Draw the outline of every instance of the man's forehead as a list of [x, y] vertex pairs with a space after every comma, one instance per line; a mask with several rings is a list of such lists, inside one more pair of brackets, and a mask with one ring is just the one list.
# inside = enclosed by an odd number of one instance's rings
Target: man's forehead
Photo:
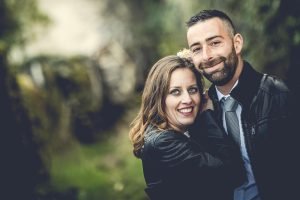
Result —
[[228, 30], [225, 26], [224, 22], [221, 19], [217, 18], [213, 18], [203, 21], [199, 22], [190, 27], [187, 31], [187, 38], [189, 45], [191, 45], [196, 42], [203, 42], [210, 39], [218, 37], [222, 37], [225, 34], [227, 34]]

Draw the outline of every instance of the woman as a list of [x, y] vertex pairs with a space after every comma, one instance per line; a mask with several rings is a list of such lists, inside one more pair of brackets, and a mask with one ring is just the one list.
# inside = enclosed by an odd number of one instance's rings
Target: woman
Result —
[[[185, 199], [190, 200], [194, 199], [215, 200], [219, 200], [232, 199], [232, 191], [234, 186], [239, 183], [242, 171], [241, 168], [241, 162], [238, 156], [238, 150], [228, 142], [225, 135], [215, 122], [212, 115], [211, 101], [204, 104], [203, 83], [201, 74], [197, 71], [189, 60], [178, 56], [168, 56], [158, 61], [151, 69], [148, 75], [142, 97], [141, 107], [138, 115], [131, 125], [130, 136], [134, 149], [133, 148], [134, 155], [142, 160], [144, 176], [147, 186], [145, 190], [149, 197], [154, 200], [161, 199]], [[198, 117], [198, 111], [202, 108], [202, 112]], [[193, 124], [197, 119], [197, 127]]]

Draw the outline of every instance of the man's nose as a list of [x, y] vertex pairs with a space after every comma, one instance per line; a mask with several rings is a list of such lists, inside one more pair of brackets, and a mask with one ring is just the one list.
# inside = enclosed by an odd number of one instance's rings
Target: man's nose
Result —
[[211, 50], [208, 46], [204, 46], [202, 50], [202, 57], [203, 61], [208, 61], [212, 58], [211, 54]]

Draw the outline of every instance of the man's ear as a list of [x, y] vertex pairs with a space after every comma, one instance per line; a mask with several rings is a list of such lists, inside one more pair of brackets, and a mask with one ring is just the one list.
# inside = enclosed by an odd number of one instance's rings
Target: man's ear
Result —
[[237, 33], [237, 35], [236, 33], [233, 39], [234, 46], [236, 53], [237, 54], [241, 54], [242, 49], [243, 45], [243, 38], [241, 34]]

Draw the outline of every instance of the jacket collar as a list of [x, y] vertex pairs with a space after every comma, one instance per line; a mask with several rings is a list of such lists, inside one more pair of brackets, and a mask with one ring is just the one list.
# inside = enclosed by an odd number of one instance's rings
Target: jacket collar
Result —
[[[231, 91], [230, 95], [234, 98], [241, 103], [244, 108], [249, 108], [253, 98], [259, 89], [260, 81], [264, 75], [254, 70], [252, 66], [246, 61], [244, 61], [243, 64], [243, 69], [239, 78], [239, 81], [237, 86]], [[215, 102], [217, 99], [216, 89], [214, 84], [213, 83], [209, 90], [209, 95]]]

